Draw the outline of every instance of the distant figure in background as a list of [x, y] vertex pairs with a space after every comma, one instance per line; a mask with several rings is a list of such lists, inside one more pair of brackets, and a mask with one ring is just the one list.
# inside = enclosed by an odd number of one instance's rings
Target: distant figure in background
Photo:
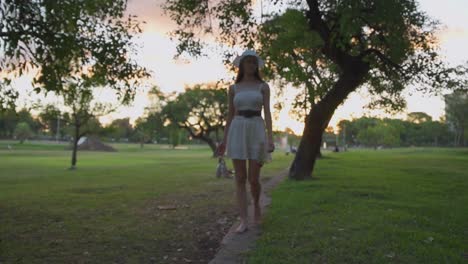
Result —
[[294, 154], [298, 153], [297, 152], [297, 148], [291, 145], [290, 148], [290, 152]]
[[289, 149], [290, 150], [286, 151], [286, 155], [289, 155], [289, 153], [296, 154], [297, 152], [297, 148], [291, 145], [290, 144]]
[[339, 148], [336, 144], [333, 152], [339, 152]]

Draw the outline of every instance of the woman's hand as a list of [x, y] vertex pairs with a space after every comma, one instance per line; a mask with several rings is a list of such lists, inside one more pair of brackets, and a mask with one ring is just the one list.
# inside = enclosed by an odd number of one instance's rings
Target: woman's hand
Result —
[[268, 139], [268, 152], [270, 152], [270, 153], [274, 151], [275, 147], [274, 143], [272, 139]]
[[226, 144], [227, 143], [223, 142], [219, 144], [216, 150], [216, 155], [219, 156], [224, 156], [224, 155], [226, 148]]

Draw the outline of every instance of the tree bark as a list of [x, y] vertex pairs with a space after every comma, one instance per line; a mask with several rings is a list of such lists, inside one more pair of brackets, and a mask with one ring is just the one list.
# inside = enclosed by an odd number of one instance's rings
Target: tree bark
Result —
[[328, 124], [336, 109], [347, 97], [353, 91], [364, 81], [365, 77], [369, 70], [368, 64], [355, 58], [345, 65], [343, 72], [328, 94], [311, 109], [307, 119], [305, 125], [298, 151], [292, 164], [289, 170], [289, 178], [297, 180], [304, 180], [312, 177], [313, 170], [315, 166], [315, 162], [319, 153], [322, 140], [322, 136]]

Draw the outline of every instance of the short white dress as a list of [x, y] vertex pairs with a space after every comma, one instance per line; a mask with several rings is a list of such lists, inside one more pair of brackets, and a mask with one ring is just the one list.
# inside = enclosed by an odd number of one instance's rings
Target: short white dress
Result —
[[[272, 161], [272, 157], [270, 152], [268, 152], [268, 147], [267, 136], [264, 119], [260, 116], [245, 117], [240, 115], [235, 115], [232, 120], [229, 127], [226, 144], [226, 156], [232, 159], [241, 159], [245, 160], [249, 159], [256, 160], [262, 165]], [[261, 111], [263, 104], [263, 96], [261, 89], [263, 82], [260, 84], [253, 84], [249, 87], [243, 87], [239, 90], [235, 83], [233, 87], [234, 95], [233, 102], [236, 110], [254, 110]]]

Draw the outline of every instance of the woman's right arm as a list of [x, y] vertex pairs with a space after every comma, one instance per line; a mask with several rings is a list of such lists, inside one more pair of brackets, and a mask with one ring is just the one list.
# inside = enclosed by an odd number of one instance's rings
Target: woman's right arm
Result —
[[229, 128], [232, 120], [235, 113], [234, 103], [233, 102], [234, 94], [233, 85], [230, 85], [228, 91], [228, 114], [226, 120], [226, 125], [224, 131], [223, 142], [225, 145], [227, 140]]

